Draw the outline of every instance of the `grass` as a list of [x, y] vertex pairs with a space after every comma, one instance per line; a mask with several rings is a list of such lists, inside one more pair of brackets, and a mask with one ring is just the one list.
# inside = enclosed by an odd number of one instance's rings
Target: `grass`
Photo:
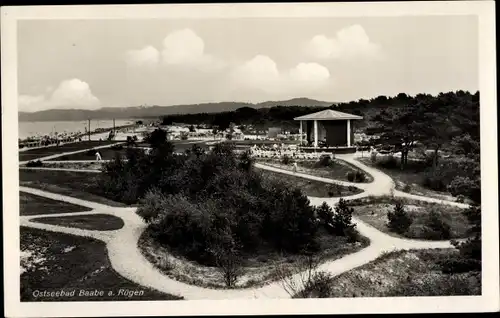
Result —
[[[394, 203], [392, 197], [369, 197], [365, 198], [349, 201], [350, 205], [354, 207], [354, 215], [358, 217], [363, 221], [371, 225], [382, 232], [398, 237], [417, 239], [440, 240], [459, 238], [464, 238], [468, 236], [468, 231], [471, 226], [466, 218], [463, 214], [462, 208], [441, 204], [425, 202], [405, 198], [401, 200], [405, 206], [405, 210], [413, 220], [412, 224], [408, 230], [402, 234], [397, 234], [391, 231], [387, 225], [388, 220], [387, 213], [394, 210]], [[428, 217], [431, 210], [437, 211], [443, 221], [449, 224], [451, 232], [449, 238], [443, 238], [436, 236], [430, 236], [427, 224]]]
[[[113, 270], [109, 261], [105, 244], [97, 240], [57, 233], [51, 233], [36, 229], [21, 227], [21, 261], [22, 273], [20, 278], [21, 282], [21, 301], [25, 302], [42, 301], [113, 301], [136, 300], [177, 300], [182, 298], [176, 296], [162, 293], [136, 284], [121, 276]], [[61, 290], [67, 292], [75, 292], [74, 296], [52, 297], [35, 297], [36, 292], [56, 292]], [[81, 290], [88, 291], [96, 290], [105, 292], [103, 296], [79, 296]], [[118, 295], [120, 290], [137, 292], [129, 298], [123, 294]]]
[[46, 214], [69, 213], [88, 211], [92, 210], [88, 208], [68, 203], [54, 200], [24, 192], [20, 192], [20, 215], [23, 216], [42, 215]]
[[[327, 281], [329, 290], [326, 298], [343, 297], [386, 297], [409, 296], [442, 296], [465, 295], [481, 295], [481, 274], [474, 271], [450, 275], [442, 273], [439, 261], [459, 253], [454, 249], [437, 249], [433, 250], [421, 250], [399, 251], [388, 253], [367, 264], [344, 273]], [[310, 298], [317, 298], [315, 291], [310, 290], [306, 292]]]
[[[331, 165], [327, 167], [323, 167], [318, 165], [318, 161], [308, 160], [297, 160], [297, 172], [316, 176], [326, 178], [338, 180], [343, 181], [349, 181], [347, 178], [347, 173], [359, 171], [360, 169], [342, 160], [338, 159], [333, 159]], [[293, 164], [283, 164], [280, 160], [274, 159], [260, 159], [257, 161], [268, 165], [290, 171], [293, 171]], [[373, 177], [365, 172], [366, 180], [363, 182], [373, 182]]]
[[61, 171], [39, 170], [30, 170], [20, 169], [19, 171], [20, 185], [23, 186], [35, 188], [47, 191], [61, 194], [77, 198], [96, 202], [112, 206], [121, 207], [127, 206], [126, 204], [113, 201], [100, 196], [101, 191], [96, 178], [99, 176], [95, 173], [75, 172]]
[[336, 184], [331, 184], [319, 181], [311, 180], [295, 176], [287, 175], [275, 172], [264, 170], [259, 170], [265, 177], [284, 182], [290, 185], [290, 187], [295, 187], [301, 189], [307, 196], [320, 197], [338, 197], [349, 196], [357, 194], [364, 191], [353, 186], [344, 186]]
[[[96, 158], [95, 153], [86, 152], [76, 153], [77, 154], [66, 155], [49, 160], [46, 162], [55, 161], [61, 161], [82, 160], [95, 160]], [[100, 153], [103, 160], [109, 160], [114, 159], [116, 155], [123, 157], [125, 157], [126, 153], [126, 147], [120, 147], [118, 148], [104, 148], [98, 149], [99, 153]]]
[[[151, 230], [147, 229], [140, 238], [138, 244], [142, 253], [152, 264], [166, 275], [176, 280], [201, 287], [222, 289], [226, 287], [217, 268], [202, 265], [183, 256], [182, 251], [178, 251], [160, 243], [156, 240]], [[302, 258], [296, 254], [283, 254], [270, 247], [259, 250], [254, 253], [247, 253], [241, 256], [245, 261], [242, 268], [243, 274], [238, 280], [235, 288], [259, 287], [278, 279], [276, 273], [277, 267], [283, 267], [294, 268]], [[369, 239], [361, 237], [360, 242], [348, 243], [346, 237], [331, 235], [322, 228], [319, 232], [318, 239], [321, 249], [317, 256], [321, 261], [334, 260], [355, 252], [369, 245]]]
[[389, 176], [395, 181], [396, 189], [405, 192], [412, 194], [426, 196], [446, 200], [453, 201], [456, 199], [447, 192], [441, 192], [429, 189], [421, 185], [424, 172], [410, 169], [402, 170], [399, 168], [391, 169], [374, 164], [369, 158], [358, 158], [358, 160], [368, 166], [373, 167], [383, 172]]
[[19, 152], [19, 160], [22, 161], [34, 160], [35, 159], [52, 155], [65, 152], [69, 152], [87, 149], [99, 146], [111, 144], [116, 143], [116, 141], [111, 141], [106, 140], [102, 141], [84, 141], [75, 143], [65, 144], [58, 146], [54, 146], [36, 149], [31, 149]]
[[49, 224], [54, 225], [84, 229], [91, 230], [104, 231], [117, 230], [123, 227], [124, 223], [122, 219], [118, 217], [112, 215], [102, 214], [93, 214], [91, 215], [75, 215], [64, 217], [45, 217], [33, 219], [30, 221], [35, 222]]

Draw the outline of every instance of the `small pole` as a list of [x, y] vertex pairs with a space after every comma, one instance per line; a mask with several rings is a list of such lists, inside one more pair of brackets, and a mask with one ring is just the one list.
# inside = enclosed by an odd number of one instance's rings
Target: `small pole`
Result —
[[90, 119], [88, 119], [88, 140], [90, 141], [91, 140], [90, 127]]

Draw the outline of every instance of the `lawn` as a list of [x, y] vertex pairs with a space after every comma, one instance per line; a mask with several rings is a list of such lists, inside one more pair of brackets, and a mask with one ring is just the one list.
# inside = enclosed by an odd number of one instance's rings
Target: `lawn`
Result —
[[[325, 281], [330, 290], [322, 298], [349, 297], [386, 297], [409, 296], [439, 296], [470, 295], [481, 295], [481, 273], [474, 271], [464, 273], [446, 274], [441, 271], [439, 261], [459, 253], [454, 249], [437, 249], [435, 250], [421, 250], [399, 251], [388, 253], [367, 264]], [[306, 294], [308, 298], [318, 298], [316, 291], [308, 290]]]
[[[95, 151], [91, 150], [83, 152], [69, 155], [66, 155], [52, 159], [51, 159], [46, 162], [55, 161], [60, 161], [81, 160], [79, 161], [88, 160], [96, 160]], [[114, 159], [118, 155], [121, 157], [125, 157], [127, 148], [123, 146], [119, 145], [120, 146], [98, 149], [98, 150], [103, 160], [109, 160]]]
[[[343, 181], [349, 181], [346, 176], [349, 172], [353, 173], [361, 170], [356, 167], [340, 159], [332, 159], [331, 164], [326, 167], [320, 165], [318, 161], [310, 160], [301, 160], [297, 161], [297, 172], [321, 177]], [[291, 162], [289, 164], [285, 164], [281, 161], [276, 159], [259, 159], [257, 162], [278, 168], [290, 171], [293, 171], [293, 166]], [[372, 182], [373, 178], [369, 174], [365, 173], [366, 179], [364, 182]]]
[[102, 214], [93, 214], [91, 215], [73, 215], [65, 217], [45, 217], [37, 218], [30, 220], [33, 222], [43, 223], [47, 224], [91, 230], [104, 231], [117, 230], [123, 227], [124, 223], [122, 219], [112, 215]]
[[263, 169], [259, 169], [263, 176], [269, 178], [283, 182], [288, 183], [291, 187], [295, 187], [301, 189], [307, 196], [318, 197], [338, 197], [349, 196], [357, 194], [364, 191], [353, 186], [344, 186], [336, 184], [331, 184], [327, 183], [289, 175], [268, 171]]
[[[153, 236], [151, 230], [147, 229], [142, 235], [138, 243], [142, 253], [151, 263], [166, 275], [176, 280], [190, 284], [210, 288], [226, 288], [220, 272], [217, 268], [202, 265], [183, 256], [182, 251], [177, 251], [159, 243]], [[279, 253], [271, 247], [266, 249], [264, 248], [252, 254], [248, 253], [242, 256], [244, 263], [241, 268], [242, 272], [234, 288], [245, 288], [262, 286], [279, 278], [276, 273], [277, 267], [295, 268], [303, 258], [299, 255]], [[316, 256], [318, 262], [330, 261], [358, 251], [369, 245], [369, 239], [360, 236], [359, 242], [349, 243], [347, 237], [330, 235], [325, 229], [320, 229], [318, 236], [318, 242], [320, 246], [320, 251]]]
[[65, 152], [69, 152], [87, 149], [99, 146], [111, 144], [116, 143], [116, 141], [111, 141], [105, 140], [103, 141], [84, 141], [76, 143], [64, 144], [60, 146], [54, 146], [36, 149], [32, 149], [19, 152], [19, 161], [26, 161], [48, 156], [56, 154]]
[[[391, 231], [387, 225], [388, 220], [387, 213], [394, 210], [394, 203], [392, 198], [388, 197], [366, 198], [349, 201], [349, 203], [354, 209], [354, 215], [358, 217], [363, 221], [383, 232], [395, 236], [416, 239], [441, 240], [457, 238], [464, 238], [468, 236], [468, 231], [471, 227], [467, 219], [463, 214], [464, 209], [457, 207], [442, 204], [419, 201], [408, 199], [403, 199], [405, 210], [413, 220], [412, 224], [407, 231], [401, 234], [397, 234]], [[449, 225], [450, 229], [450, 237], [442, 237], [430, 230], [428, 219], [431, 210], [435, 211], [439, 214], [442, 221]]]
[[405, 170], [398, 169], [390, 169], [373, 164], [370, 158], [358, 158], [358, 160], [368, 166], [373, 167], [385, 173], [391, 177], [395, 181], [396, 189], [405, 192], [412, 194], [431, 197], [443, 200], [455, 201], [455, 198], [447, 192], [441, 192], [432, 190], [425, 187], [421, 185], [423, 176], [423, 172], [417, 172], [413, 170], [409, 169]]
[[[21, 227], [20, 241], [21, 255], [21, 268], [20, 285], [21, 301], [113, 301], [136, 300], [177, 300], [182, 298], [177, 296], [166, 294], [135, 284], [116, 273], [112, 268], [107, 255], [107, 249], [104, 243], [97, 240]], [[49, 293], [63, 291], [67, 293], [74, 292], [75, 296], [56, 296], [42, 297], [37, 295], [44, 292]], [[91, 292], [95, 290], [103, 292], [103, 296], [80, 295], [81, 291]], [[129, 291], [130, 297], [125, 291]]]
[[112, 206], [121, 207], [125, 207], [126, 204], [113, 201], [100, 196], [101, 190], [96, 179], [99, 176], [95, 173], [59, 171], [41, 170], [35, 170], [19, 169], [20, 186], [30, 187], [74, 197], [77, 198], [96, 202]]
[[39, 196], [23, 192], [20, 192], [20, 215], [22, 216], [41, 215], [46, 214], [69, 213], [89, 211], [92, 210], [88, 208], [68, 203], [54, 200]]

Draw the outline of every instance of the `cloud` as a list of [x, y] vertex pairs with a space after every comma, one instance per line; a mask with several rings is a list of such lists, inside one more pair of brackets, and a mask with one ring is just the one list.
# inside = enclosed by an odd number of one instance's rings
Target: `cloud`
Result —
[[19, 110], [24, 111], [31, 112], [55, 108], [60, 109], [73, 109], [77, 108], [84, 109], [95, 109], [100, 106], [100, 102], [98, 98], [93, 95], [89, 86], [88, 83], [75, 78], [73, 79], [62, 81], [56, 89], [49, 92], [48, 97], [45, 95], [38, 95], [34, 96], [30, 95], [20, 95], [18, 98]]
[[329, 38], [324, 35], [316, 35], [306, 44], [306, 52], [311, 56], [318, 59], [352, 59], [362, 57], [379, 57], [381, 52], [381, 48], [379, 44], [372, 43], [363, 27], [359, 25], [353, 25], [339, 30], [334, 38]]
[[129, 65], [134, 66], [155, 66], [159, 63], [160, 57], [160, 53], [157, 49], [152, 46], [148, 46], [140, 50], [131, 50], [126, 53], [126, 61]]
[[166, 66], [196, 69], [204, 71], [210, 71], [222, 69], [226, 64], [221, 60], [205, 52], [205, 44], [202, 38], [197, 35], [192, 29], [180, 29], [169, 33], [163, 40], [162, 46], [159, 50], [151, 45], [139, 50], [131, 50], [126, 53], [126, 61], [129, 66], [140, 67], [150, 67], [162, 65]]
[[274, 94], [292, 94], [316, 89], [327, 84], [330, 79], [330, 73], [327, 68], [317, 63], [300, 63], [290, 69], [283, 71], [279, 70], [276, 63], [270, 57], [263, 55], [258, 55], [253, 58], [245, 62], [238, 66], [233, 70], [231, 78], [233, 83], [245, 87], [259, 90]]

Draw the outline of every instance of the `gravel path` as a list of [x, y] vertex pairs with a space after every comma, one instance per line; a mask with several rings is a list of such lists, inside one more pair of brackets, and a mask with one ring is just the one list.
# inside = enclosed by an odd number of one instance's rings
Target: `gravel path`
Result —
[[[142, 255], [137, 243], [146, 226], [142, 220], [135, 212], [136, 208], [119, 208], [35, 189], [20, 186], [21, 191], [57, 200], [92, 208], [92, 211], [77, 213], [82, 215], [103, 214], [110, 214], [121, 218], [124, 222], [124, 227], [118, 230], [110, 231], [95, 231], [31, 222], [32, 219], [40, 216], [21, 216], [21, 225], [50, 231], [95, 238], [104, 241], [107, 245], [110, 261], [114, 269], [122, 276], [141, 285], [149, 287], [165, 293], [181, 295], [186, 299], [243, 299], [266, 298], [290, 298], [279, 282], [268, 283], [265, 287], [230, 290], [203, 288], [174, 280], [163, 274], [157, 269]], [[363, 265], [378, 258], [382, 253], [397, 250], [440, 248], [452, 248], [450, 241], [427, 241], [397, 238], [384, 233], [365, 223], [354, 216], [353, 221], [357, 226], [357, 230], [364, 236], [370, 238], [370, 245], [366, 248], [333, 261], [328, 261], [319, 266], [319, 270], [324, 270], [333, 275], [337, 275]], [[421, 196], [409, 195], [403, 192], [394, 191], [394, 183], [391, 178], [378, 170], [367, 166], [356, 160], [354, 155], [339, 155], [338, 158], [346, 161], [371, 174], [375, 180], [370, 183], [351, 183], [297, 173], [259, 164], [255, 166], [259, 168], [319, 181], [357, 186], [365, 192], [344, 198], [348, 200], [370, 196], [390, 195], [392, 191], [395, 196], [407, 197], [418, 200], [464, 207], [468, 205], [448, 201], [444, 201]], [[324, 202], [333, 207], [341, 198], [323, 198], [309, 197], [311, 204], [318, 205]], [[67, 216], [72, 214], [54, 214], [49, 217], [56, 217]], [[298, 282], [299, 274], [292, 277]], [[50, 169], [54, 170], [68, 170], [66, 169]]]

